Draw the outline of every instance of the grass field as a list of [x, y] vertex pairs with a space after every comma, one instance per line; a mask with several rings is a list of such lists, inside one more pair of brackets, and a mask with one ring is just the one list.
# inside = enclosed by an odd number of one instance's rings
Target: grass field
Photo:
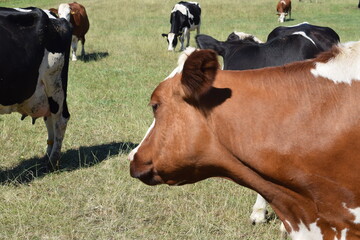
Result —
[[[20, 114], [0, 115], [0, 239], [200, 239], [246, 239], [278, 239], [279, 222], [269, 208], [270, 218], [268, 223], [260, 226], [252, 226], [248, 219], [255, 196], [254, 192], [222, 179], [211, 179], [192, 185], [180, 187], [157, 186], [149, 187], [130, 177], [127, 156], [131, 148], [140, 142], [152, 119], [151, 109], [147, 106], [151, 91], [175, 68], [179, 52], [167, 52], [166, 41], [160, 35], [169, 31], [169, 14], [176, 1], [140, 0], [82, 0], [90, 18], [90, 29], [87, 36], [85, 61], [70, 62], [68, 96], [68, 103], [71, 116], [64, 141], [60, 172], [46, 173], [40, 159], [45, 152], [47, 133], [41, 118], [33, 126], [30, 119], [20, 120]], [[203, 13], [201, 32], [223, 41], [233, 30], [251, 33], [263, 40], [272, 29], [279, 25], [275, 11], [276, 0], [237, 1], [225, 0], [204, 0], [201, 4]], [[293, 20], [287, 21], [282, 25], [292, 25], [306, 21], [312, 24], [331, 27], [338, 33], [343, 42], [360, 40], [359, 21], [360, 11], [355, 0], [324, 0], [300, 2], [293, 0]], [[37, 6], [43, 8], [57, 7], [61, 1], [55, 0], [0, 0], [0, 6], [15, 7]], [[194, 45], [193, 32], [190, 43]]]

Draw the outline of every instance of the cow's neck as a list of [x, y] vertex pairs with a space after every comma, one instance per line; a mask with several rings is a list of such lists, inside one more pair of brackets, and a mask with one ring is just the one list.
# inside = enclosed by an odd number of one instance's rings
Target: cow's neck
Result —
[[[334, 239], [343, 235], [342, 231], [347, 229], [345, 223], [337, 223], [333, 216], [350, 214], [345, 208], [341, 209], [332, 209], [326, 204], [329, 200], [325, 191], [332, 186], [329, 180], [319, 176], [317, 180], [314, 168], [309, 170], [314, 172], [308, 172], [316, 184], [307, 181], [303, 171], [296, 164], [296, 160], [286, 165], [289, 159], [296, 159], [297, 155], [288, 155], [297, 152], [308, 154], [304, 146], [312, 146], [305, 144], [295, 151], [294, 148], [294, 136], [281, 136], [288, 132], [281, 129], [276, 130], [276, 126], [272, 126], [272, 121], [277, 121], [287, 114], [292, 114], [293, 108], [286, 109], [292, 104], [297, 108], [295, 112], [302, 110], [303, 101], [308, 101], [305, 92], [308, 84], [304, 80], [301, 84], [291, 83], [292, 79], [281, 79], [281, 71], [275, 73], [270, 71], [263, 71], [264, 77], [258, 70], [256, 75], [263, 79], [271, 78], [272, 74], [277, 75], [277, 82], [266, 83], [261, 87], [258, 79], [253, 78], [251, 70], [240, 73], [220, 71], [214, 85], [215, 88], [231, 91], [231, 96], [219, 105], [214, 107], [208, 115], [209, 123], [220, 144], [228, 153], [224, 158], [224, 167], [227, 177], [239, 184], [250, 188], [261, 194], [270, 204], [285, 225], [288, 231], [293, 232], [293, 239], [302, 239], [295, 236], [307, 236], [303, 239]], [[295, 88], [300, 86], [305, 89], [297, 89], [299, 96], [291, 99], [300, 99], [302, 103], [297, 106], [295, 102], [290, 104], [283, 102], [291, 93], [291, 87]], [[332, 87], [331, 82], [325, 87], [331, 92], [336, 91], [338, 97], [346, 94], [346, 90], [339, 90]], [[331, 195], [342, 196], [348, 190], [339, 188]], [[316, 96], [310, 91], [312, 97], [309, 101], [310, 112], [313, 105], [311, 101], [315, 101], [322, 96]], [[345, 198], [332, 200], [341, 208]], [[309, 72], [305, 79], [310, 82], [315, 80], [310, 74], [310, 64]], [[304, 142], [309, 141], [308, 134], [302, 137]], [[280, 101], [273, 98], [273, 94], [281, 96]], [[295, 235], [305, 231], [306, 235]], [[283, 81], [289, 81], [285, 85]], [[313, 124], [311, 121], [305, 124]], [[285, 127], [298, 124], [290, 124]], [[322, 121], [328, 120], [325, 117]]]

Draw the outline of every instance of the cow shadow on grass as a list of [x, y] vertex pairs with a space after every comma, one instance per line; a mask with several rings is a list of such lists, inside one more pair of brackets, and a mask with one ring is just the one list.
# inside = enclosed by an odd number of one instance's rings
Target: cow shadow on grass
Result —
[[78, 59], [79, 60], [86, 62], [94, 61], [98, 61], [104, 58], [109, 56], [109, 53], [107, 52], [96, 52], [94, 53], [88, 53], [83, 56], [79, 56]]
[[[119, 143], [113, 142], [105, 144], [93, 146], [80, 147], [79, 149], [71, 149], [62, 153], [59, 169], [56, 172], [72, 171], [77, 169], [90, 167], [110, 158], [110, 157], [121, 154], [127, 154], [138, 145], [130, 142], [121, 142]], [[41, 178], [52, 172], [48, 170], [47, 162], [45, 158], [37, 157], [24, 160], [17, 165], [10, 169], [0, 169], [0, 184], [12, 184], [16, 185], [21, 184], [27, 184], [36, 179]]]

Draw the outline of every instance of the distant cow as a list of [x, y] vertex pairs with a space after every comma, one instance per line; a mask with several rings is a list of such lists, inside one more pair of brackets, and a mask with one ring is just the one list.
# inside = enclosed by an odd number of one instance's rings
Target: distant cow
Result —
[[48, 145], [46, 154], [52, 167], [56, 167], [60, 158], [61, 148], [68, 120], [70, 116], [67, 105], [66, 98], [70, 44], [71, 44], [71, 25], [64, 19], [57, 19], [37, 8], [26, 8], [22, 9], [0, 8], [0, 114], [19, 112], [23, 119], [27, 116], [31, 116], [34, 120], [40, 117], [44, 117], [48, 133]]
[[181, 1], [175, 5], [171, 12], [170, 19], [171, 26], [170, 31], [168, 34], [163, 33], [162, 36], [167, 38], [168, 46], [168, 51], [174, 51], [177, 44], [177, 38], [179, 37], [181, 45], [180, 51], [184, 50], [184, 39], [186, 38], [187, 41], [186, 46], [189, 46], [190, 36], [190, 31], [197, 29], [197, 34], [201, 33], [200, 32], [201, 14], [201, 8], [199, 3], [193, 2], [187, 2]]
[[278, 37], [282, 37], [288, 35], [298, 32], [304, 32], [306, 36], [313, 40], [320, 51], [326, 51], [330, 49], [334, 45], [340, 42], [339, 35], [332, 29], [328, 27], [324, 27], [320, 26], [312, 25], [306, 22], [300, 24], [292, 26], [286, 27], [288, 26], [280, 26], [276, 28], [268, 35], [267, 40], [268, 41]]
[[278, 21], [280, 22], [284, 22], [287, 15], [289, 15], [289, 19], [291, 19], [291, 0], [279, 0], [276, 10], [277, 10], [277, 15], [279, 16]]
[[58, 10], [52, 8], [49, 10], [55, 13], [60, 17], [66, 18], [71, 23], [73, 27], [72, 48], [72, 62], [77, 60], [76, 54], [78, 41], [80, 40], [82, 44], [82, 48], [81, 55], [83, 58], [85, 55], [84, 45], [85, 43], [85, 35], [88, 31], [90, 26], [87, 14], [84, 6], [76, 2], [72, 3], [66, 3], [60, 4]]
[[199, 48], [204, 49], [211, 49], [216, 51], [224, 60], [224, 70], [240, 70], [261, 68], [266, 67], [283, 65], [287, 63], [311, 58], [315, 57], [320, 51], [313, 40], [306, 36], [304, 32], [299, 32], [286, 36], [273, 39], [265, 43], [259, 43], [252, 37], [247, 37], [241, 40], [228, 40], [224, 42], [219, 41], [208, 35], [200, 34], [195, 37]]
[[270, 204], [293, 240], [330, 240], [341, 239], [354, 240], [360, 238], [360, 189], [358, 185], [360, 181], [360, 70], [360, 42], [351, 42], [337, 46], [313, 59], [289, 64], [284, 66], [242, 71], [220, 71], [216, 53], [211, 50], [197, 50], [188, 57], [180, 72], [175, 72], [155, 88], [149, 102], [154, 114], [154, 121], [140, 145], [129, 154], [131, 176], [149, 185], [166, 184], [175, 186], [194, 183], [212, 177], [224, 177], [261, 194]]

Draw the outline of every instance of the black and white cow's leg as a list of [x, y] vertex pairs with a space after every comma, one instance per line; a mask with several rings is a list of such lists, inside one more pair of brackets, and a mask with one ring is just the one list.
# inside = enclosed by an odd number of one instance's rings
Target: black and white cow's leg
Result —
[[262, 223], [266, 222], [266, 212], [267, 214], [266, 207], [267, 201], [259, 194], [257, 194], [257, 198], [255, 203], [253, 206], [253, 210], [251, 214], [250, 219], [253, 224]]
[[190, 30], [188, 28], [184, 28], [184, 33], [183, 34], [185, 39], [186, 36], [186, 42], [187, 40], [186, 47], [190, 46], [189, 45], [190, 41]]
[[196, 28], [197, 35], [200, 34], [200, 26], [199, 24]]
[[48, 131], [48, 140], [47, 155], [49, 159], [49, 164], [52, 169], [57, 169], [59, 165], [60, 156], [62, 144], [69, 116], [67, 109], [65, 98], [65, 92], [63, 88], [62, 81], [62, 70], [64, 63], [64, 54], [60, 53], [50, 53], [47, 51], [45, 51], [44, 59], [40, 69], [43, 83], [44, 82], [46, 94], [48, 96], [48, 100], [50, 109], [50, 116], [46, 117], [45, 121]]
[[185, 49], [184, 46], [185, 30], [184, 33], [179, 36], [180, 44], [181, 44], [180, 49], [180, 51], [183, 51]]
[[50, 157], [54, 143], [54, 131], [52, 119], [54, 119], [50, 116], [46, 117], [44, 117], [44, 121], [47, 128], [48, 135], [47, 142], [47, 147], [46, 156], [49, 157]]
[[72, 37], [71, 48], [72, 46], [72, 61], [77, 61], [76, 53], [77, 49], [78, 41], [79, 41], [78, 36], [77, 38], [74, 34]]

